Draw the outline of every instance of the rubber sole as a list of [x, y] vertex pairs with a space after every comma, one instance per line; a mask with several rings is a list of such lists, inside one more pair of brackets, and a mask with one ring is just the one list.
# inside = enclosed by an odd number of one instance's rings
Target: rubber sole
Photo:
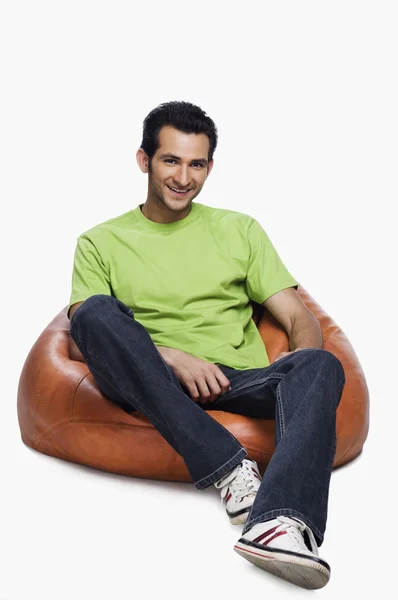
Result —
[[306, 558], [301, 555], [274, 550], [246, 540], [244, 538], [240, 538], [233, 549], [241, 556], [256, 566], [276, 576], [306, 589], [319, 589], [325, 586], [328, 582], [330, 578], [330, 568], [325, 561]]
[[235, 525], [245, 524], [247, 520], [250, 508], [247, 512], [235, 515], [235, 516], [229, 513], [227, 513], [232, 524]]

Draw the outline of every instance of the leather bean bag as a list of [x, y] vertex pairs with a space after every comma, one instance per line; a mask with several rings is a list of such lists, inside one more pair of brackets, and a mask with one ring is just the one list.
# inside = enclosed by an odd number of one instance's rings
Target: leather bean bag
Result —
[[[129, 414], [101, 393], [86, 364], [69, 358], [69, 321], [65, 307], [45, 328], [28, 354], [20, 376], [17, 401], [18, 419], [23, 443], [35, 450], [70, 462], [83, 464], [102, 470], [132, 476], [162, 480], [192, 482], [191, 478], [183, 460], [156, 430], [145, 416], [138, 412]], [[324, 348], [341, 360], [345, 371], [346, 383], [337, 412], [337, 444], [334, 467], [347, 463], [360, 454], [368, 433], [369, 423], [369, 395], [365, 377], [354, 350], [343, 332], [299, 284], [298, 292], [303, 302], [319, 321], [324, 339]], [[231, 432], [248, 451], [249, 457], [257, 461], [262, 475], [274, 451], [274, 421], [243, 416], [211, 409], [208, 413]], [[280, 352], [289, 350], [287, 334], [266, 308], [253, 302], [254, 320], [266, 346], [271, 364]]]

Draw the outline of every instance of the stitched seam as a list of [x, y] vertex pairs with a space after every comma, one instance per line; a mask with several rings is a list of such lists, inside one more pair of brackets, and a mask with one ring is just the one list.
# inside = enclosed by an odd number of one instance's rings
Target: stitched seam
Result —
[[75, 402], [77, 393], [80, 386], [83, 380], [88, 377], [89, 374], [90, 376], [90, 372], [88, 369], [88, 372], [83, 375], [77, 383], [76, 387], [73, 394], [72, 403], [72, 420], [74, 420], [75, 414]]
[[64, 420], [58, 423], [49, 429], [40, 434], [32, 447], [37, 450], [41, 444], [42, 440], [54, 430], [59, 427], [67, 423], [73, 422], [74, 418], [75, 402], [76, 395], [81, 383], [90, 373], [88, 372], [80, 377], [73, 392], [73, 396], [71, 404], [71, 411], [70, 411], [72, 418], [70, 419]]
[[[219, 478], [221, 478], [225, 472], [226, 472], [231, 469], [228, 468], [230, 464], [234, 461], [234, 459], [242, 453], [246, 456], [247, 456], [247, 452], [244, 448], [240, 448], [238, 452], [229, 460], [207, 476], [197, 481], [195, 485], [202, 484], [200, 483], [204, 483], [206, 484], [210, 478], [214, 475], [219, 473]], [[224, 472], [219, 472], [222, 471]]]
[[71, 419], [67, 420], [63, 421], [52, 427], [43, 433], [41, 435], [36, 445], [36, 450], [38, 450], [40, 445], [45, 438], [49, 436], [52, 432], [61, 427], [74, 421]]
[[238, 449], [240, 450], [226, 463], [220, 467], [219, 467], [216, 469], [205, 478], [202, 478], [204, 479], [198, 481], [197, 483], [199, 483], [205, 479], [209, 478], [210, 477], [214, 474], [218, 472], [221, 468], [227, 464], [228, 464], [240, 453], [242, 449]]
[[[36, 445], [36, 449], [40, 445], [41, 441], [55, 430], [60, 427], [67, 424], [74, 423], [78, 424], [95, 425], [110, 425], [120, 427], [124, 427], [142, 429], [147, 429], [155, 433], [158, 433], [155, 427], [151, 423], [147, 424], [129, 424], [116, 421], [96, 421], [84, 419], [79, 419], [74, 417], [71, 419], [63, 421], [52, 427], [42, 434], [41, 434], [39, 439]], [[259, 455], [263, 457], [269, 461], [273, 454], [267, 454], [255, 448], [250, 447], [246, 445], [246, 449], [251, 452]], [[137, 413], [142, 414], [139, 410]]]
[[277, 402], [278, 413], [279, 417], [280, 429], [281, 437], [284, 433], [285, 429], [285, 423], [283, 409], [282, 399], [280, 391], [280, 385], [278, 385], [276, 390]]
[[37, 444], [37, 449], [45, 438], [49, 436], [57, 429], [66, 425], [73, 423], [77, 423], [89, 425], [96, 425], [94, 426], [103, 425], [108, 426], [108, 425], [121, 427], [143, 429], [150, 429], [156, 431], [153, 425], [144, 425], [128, 424], [119, 422], [111, 421], [94, 421], [82, 419], [68, 419], [48, 429], [45, 433], [41, 435], [39, 442]]
[[[235, 436], [222, 424], [221, 419], [218, 422], [219, 426], [223, 428], [225, 432], [229, 434], [230, 438], [236, 443], [240, 443], [239, 442]], [[223, 414], [226, 414], [224, 413], [229, 411], [222, 410], [222, 411], [218, 409], [214, 409], [215, 410], [217, 410]], [[204, 409], [202, 409], [206, 412], [208, 412], [208, 410]], [[212, 409], [208, 409], [211, 411]]]
[[239, 392], [244, 389], [247, 389], [253, 387], [257, 385], [260, 385], [273, 378], [281, 379], [282, 380], [284, 376], [284, 374], [275, 373], [267, 377], [258, 379], [256, 381], [252, 382], [251, 382], [240, 387], [237, 391], [238, 392]]
[[87, 354], [89, 355], [100, 362], [101, 364], [106, 365], [106, 364], [104, 360], [100, 358], [89, 350], [86, 350]]

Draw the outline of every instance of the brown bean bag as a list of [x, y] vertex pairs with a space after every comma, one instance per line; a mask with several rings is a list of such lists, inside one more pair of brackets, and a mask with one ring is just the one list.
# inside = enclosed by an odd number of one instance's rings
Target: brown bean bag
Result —
[[[27, 356], [19, 381], [17, 403], [19, 424], [23, 442], [28, 446], [45, 454], [106, 471], [145, 478], [188, 482], [192, 480], [182, 458], [160, 435], [145, 416], [138, 412], [130, 415], [101, 393], [86, 364], [71, 360], [69, 354], [69, 321], [65, 307], [43, 331]], [[353, 349], [343, 332], [300, 285], [297, 291], [305, 304], [320, 322], [324, 340], [324, 348], [337, 356], [345, 367], [346, 383], [337, 413], [337, 445], [334, 467], [347, 463], [359, 454], [367, 437], [369, 425], [369, 394], [364, 374]], [[208, 413], [231, 432], [248, 451], [249, 457], [256, 460], [262, 475], [274, 451], [274, 421], [249, 417], [213, 410]], [[272, 362], [280, 352], [289, 350], [287, 333], [263, 306], [253, 303], [253, 316]]]

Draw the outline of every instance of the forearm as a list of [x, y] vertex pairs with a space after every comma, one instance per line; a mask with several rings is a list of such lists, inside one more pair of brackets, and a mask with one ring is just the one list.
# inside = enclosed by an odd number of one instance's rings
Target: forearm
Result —
[[295, 319], [289, 334], [289, 342], [290, 350], [295, 351], [293, 350], [304, 348], [323, 348], [323, 338], [321, 329], [318, 321], [314, 315], [310, 312], [306, 315]]
[[166, 363], [170, 366], [173, 367], [174, 362], [178, 354], [182, 352], [182, 351], [177, 349], [166, 347], [160, 346], [156, 346], [157, 349]]

